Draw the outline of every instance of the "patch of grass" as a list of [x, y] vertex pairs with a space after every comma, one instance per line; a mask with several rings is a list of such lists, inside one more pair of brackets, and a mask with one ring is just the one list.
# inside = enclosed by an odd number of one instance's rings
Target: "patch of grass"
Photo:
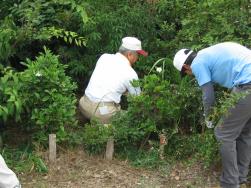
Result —
[[162, 160], [159, 158], [159, 154], [158, 149], [154, 148], [150, 150], [147, 151], [143, 150], [137, 150], [137, 148], [131, 148], [126, 151], [126, 152], [124, 151], [120, 153], [119, 154], [118, 158], [128, 159], [130, 164], [133, 166], [137, 167], [141, 167], [149, 169], [159, 169], [165, 167], [166, 165], [170, 166], [170, 163], [166, 160]]
[[7, 164], [11, 169], [17, 173], [27, 172], [31, 172], [34, 170], [41, 173], [47, 173], [48, 171], [47, 167], [42, 159], [38, 156], [39, 155], [34, 153], [30, 145], [25, 145], [27, 146], [21, 146], [17, 149], [14, 149], [6, 147], [1, 150], [1, 153]]

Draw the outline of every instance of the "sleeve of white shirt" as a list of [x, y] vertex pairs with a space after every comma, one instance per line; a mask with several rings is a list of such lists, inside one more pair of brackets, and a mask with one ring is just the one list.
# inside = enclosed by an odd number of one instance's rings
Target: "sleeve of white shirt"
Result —
[[142, 92], [141, 91], [140, 87], [133, 87], [130, 83], [131, 86], [128, 87], [128, 92], [132, 95], [138, 95]]
[[2, 156], [0, 154], [0, 187], [3, 188], [21, 188], [21, 186], [14, 172], [8, 168]]
[[134, 87], [132, 84], [132, 83], [134, 80], [138, 80], [138, 77], [136, 73], [135, 74], [130, 77], [132, 78], [129, 78], [126, 84], [126, 87], [128, 91], [131, 95], [138, 95], [142, 92], [141, 91], [140, 87]]

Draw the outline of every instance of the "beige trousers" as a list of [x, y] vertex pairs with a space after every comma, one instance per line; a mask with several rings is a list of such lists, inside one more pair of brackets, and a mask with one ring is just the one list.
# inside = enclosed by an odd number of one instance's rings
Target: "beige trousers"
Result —
[[81, 112], [86, 118], [91, 119], [96, 119], [102, 123], [107, 124], [105, 123], [109, 123], [110, 120], [113, 115], [115, 115], [115, 113], [121, 110], [121, 109], [120, 105], [113, 102], [101, 102], [97, 103], [93, 102], [85, 95], [80, 99], [79, 103], [79, 107]]

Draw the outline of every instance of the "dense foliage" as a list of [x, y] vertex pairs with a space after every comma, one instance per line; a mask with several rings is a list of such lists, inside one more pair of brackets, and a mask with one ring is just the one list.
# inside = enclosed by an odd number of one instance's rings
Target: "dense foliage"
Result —
[[39, 130], [39, 134], [35, 133], [39, 140], [45, 142], [48, 140], [47, 133], [57, 133], [58, 141], [64, 139], [67, 134], [64, 130], [66, 126], [72, 126], [76, 125], [75, 111], [76, 99], [74, 93], [76, 86], [72, 81], [70, 77], [66, 76], [64, 72], [66, 67], [58, 62], [58, 57], [54, 55], [49, 51], [45, 49], [45, 53], [37, 57], [35, 61], [27, 60], [27, 68], [24, 72], [20, 73], [20, 82], [22, 85], [20, 92], [22, 92], [22, 100], [24, 104], [25, 108], [25, 116], [26, 124], [36, 129], [36, 126]]
[[75, 111], [76, 99], [74, 93], [76, 86], [72, 81], [71, 78], [65, 75], [65, 66], [59, 63], [58, 58], [49, 51], [45, 49], [45, 53], [37, 57], [35, 61], [28, 60], [24, 63], [27, 67], [26, 71], [14, 73], [11, 69], [4, 69], [4, 75], [1, 79], [2, 100], [1, 105], [0, 117], [5, 121], [9, 118], [15, 117], [16, 121], [22, 122], [24, 130], [33, 130], [33, 134], [38, 140], [38, 141], [47, 143], [47, 133], [57, 133], [59, 141], [66, 138], [64, 137], [68, 134], [64, 131], [64, 126], [70, 125], [71, 126], [76, 125]]
[[[222, 41], [236, 41], [250, 48], [251, 41], [251, 5], [249, 0], [191, 0], [187, 1], [175, 0], [123, 0], [119, 1], [111, 0], [5, 0], [1, 0], [0, 5], [0, 68], [1, 72], [0, 85], [0, 119], [6, 122], [14, 120], [18, 122], [13, 125], [19, 129], [21, 123], [26, 131], [31, 130], [37, 141], [43, 144], [47, 142], [47, 134], [52, 132], [57, 133], [59, 140], [67, 140], [67, 135], [71, 137], [70, 142], [84, 142], [87, 149], [91, 151], [101, 151], [108, 137], [113, 136], [117, 145], [129, 154], [129, 150], [134, 151], [147, 145], [155, 148], [150, 153], [155, 159], [158, 151], [158, 134], [165, 134], [167, 138], [166, 155], [178, 158], [185, 158], [196, 153], [208, 162], [212, 160], [216, 147], [212, 132], [205, 131], [202, 116], [201, 93], [194, 79], [192, 78], [181, 79], [178, 73], [172, 66], [172, 59], [177, 49], [186, 47], [197, 50]], [[85, 126], [84, 130], [69, 133], [66, 128], [76, 124], [76, 96], [82, 95], [96, 62], [97, 58], [103, 53], [113, 53], [117, 51], [123, 36], [136, 36], [142, 40], [142, 45], [150, 54], [148, 58], [141, 58], [135, 67], [141, 80], [138, 84], [142, 87], [142, 96], [128, 98], [126, 102], [127, 110], [117, 115], [108, 129], [92, 123]], [[226, 103], [223, 107], [231, 105], [231, 101]], [[214, 116], [218, 118], [216, 109]], [[162, 71], [155, 71], [161, 67]], [[219, 93], [223, 92], [220, 87]]]

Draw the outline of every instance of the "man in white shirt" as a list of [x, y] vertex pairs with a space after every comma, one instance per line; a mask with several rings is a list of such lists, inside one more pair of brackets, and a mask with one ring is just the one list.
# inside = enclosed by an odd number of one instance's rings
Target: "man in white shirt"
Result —
[[21, 188], [21, 186], [14, 172], [13, 171], [9, 169], [4, 160], [2, 156], [0, 154], [0, 188]]
[[120, 102], [122, 94], [128, 91], [131, 95], [139, 95], [141, 91], [139, 87], [133, 87], [131, 82], [134, 80], [138, 80], [137, 74], [131, 66], [138, 60], [138, 55], [147, 56], [147, 52], [143, 51], [141, 45], [141, 41], [134, 37], [126, 37], [122, 39], [122, 43], [119, 50], [116, 54], [103, 54], [97, 62], [95, 69], [92, 74], [91, 78], [87, 87], [85, 91], [85, 95], [81, 98], [79, 103], [80, 109], [82, 114], [89, 119], [95, 118], [102, 123], [108, 123], [110, 119], [116, 112], [120, 111]]

